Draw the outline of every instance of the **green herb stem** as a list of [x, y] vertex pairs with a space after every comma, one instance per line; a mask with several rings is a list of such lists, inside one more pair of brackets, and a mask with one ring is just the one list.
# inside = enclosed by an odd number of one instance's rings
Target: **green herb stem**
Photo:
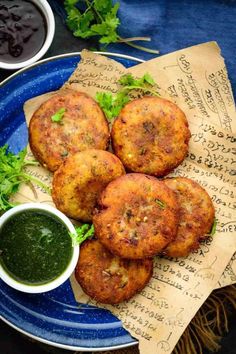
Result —
[[20, 177], [21, 175], [25, 180], [30, 181], [32, 181], [40, 187], [44, 189], [48, 194], [51, 194], [51, 190], [50, 187], [49, 187], [44, 183], [37, 178], [30, 175], [26, 173], [22, 173], [18, 176]]
[[35, 160], [26, 160], [24, 163], [23, 167], [30, 166], [39, 166], [39, 162]]
[[89, 9], [91, 8], [92, 10], [101, 22], [101, 23], [104, 22], [104, 19], [101, 14], [97, 11], [96, 7], [93, 6], [94, 1], [90, 4], [88, 5], [89, 1], [88, 3], [88, 0], [86, 0], [87, 5], [88, 7], [89, 5]]
[[119, 40], [117, 42], [121, 43], [125, 42], [124, 43], [136, 41], [145, 41], [150, 42], [151, 40], [151, 38], [149, 37], [137, 37], [123, 38], [119, 37]]
[[137, 49], [139, 49], [139, 50], [153, 54], [159, 54], [159, 51], [157, 50], [152, 49], [148, 48], [135, 44], [129, 42], [125, 42], [125, 44]]

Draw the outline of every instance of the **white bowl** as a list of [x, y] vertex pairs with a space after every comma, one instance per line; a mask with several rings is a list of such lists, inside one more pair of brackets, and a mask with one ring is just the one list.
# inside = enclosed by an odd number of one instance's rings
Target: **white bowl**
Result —
[[54, 16], [52, 10], [50, 6], [46, 0], [31, 0], [41, 10], [45, 17], [46, 21], [46, 25], [47, 29], [46, 36], [44, 43], [40, 50], [32, 57], [31, 58], [21, 62], [15, 63], [10, 63], [2, 62], [0, 59], [0, 68], [3, 69], [15, 70], [20, 68], [25, 67], [37, 61], [42, 58], [49, 48], [52, 42], [54, 36], [55, 30], [55, 21]]
[[[54, 289], [59, 286], [67, 280], [73, 272], [76, 266], [78, 260], [79, 254], [79, 246], [75, 245], [72, 245], [73, 249], [71, 259], [67, 267], [61, 275], [55, 279], [50, 282], [44, 284], [36, 285], [32, 285], [21, 283], [11, 277], [11, 275], [5, 271], [5, 270], [0, 263], [0, 278], [6, 283], [13, 288], [20, 291], [30, 293], [40, 293], [49, 291]], [[20, 211], [24, 211], [32, 209], [35, 210], [42, 210], [52, 214], [62, 221], [67, 228], [68, 232], [75, 233], [75, 229], [73, 225], [69, 219], [65, 215], [55, 208], [51, 206], [39, 203], [27, 203], [14, 207], [3, 214], [0, 218], [0, 227], [11, 217]]]

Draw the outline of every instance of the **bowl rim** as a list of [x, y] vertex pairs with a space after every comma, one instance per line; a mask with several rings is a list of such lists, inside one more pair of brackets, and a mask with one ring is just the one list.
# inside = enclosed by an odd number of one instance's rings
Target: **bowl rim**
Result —
[[[79, 255], [79, 246], [72, 243], [72, 255], [70, 261], [67, 266], [65, 270], [55, 279], [50, 282], [44, 284], [36, 285], [32, 285], [19, 282], [15, 279], [5, 270], [0, 263], [0, 278], [7, 284], [13, 288], [20, 291], [28, 293], [40, 293], [49, 291], [55, 289], [67, 280], [73, 272], [77, 264], [78, 259]], [[29, 203], [21, 204], [10, 209], [3, 214], [0, 218], [0, 228], [10, 218], [17, 213], [29, 210], [40, 210], [45, 211], [57, 217], [67, 228], [70, 233], [76, 233], [75, 228], [69, 218], [57, 209], [47, 204], [37, 203]]]
[[55, 20], [53, 12], [47, 0], [31, 0], [43, 13], [45, 17], [46, 21], [46, 25], [47, 29], [45, 41], [39, 51], [32, 57], [24, 61], [23, 61], [16, 63], [12, 63], [2, 62], [0, 59], [0, 69], [14, 70], [22, 68], [32, 64], [42, 58], [49, 48], [53, 40], [55, 32]]

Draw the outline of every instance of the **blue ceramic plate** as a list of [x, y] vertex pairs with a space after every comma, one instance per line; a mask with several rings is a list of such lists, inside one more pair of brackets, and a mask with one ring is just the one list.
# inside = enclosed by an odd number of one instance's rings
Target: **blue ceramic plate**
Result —
[[[65, 282], [62, 286], [50, 292], [42, 294], [25, 294], [12, 289], [0, 280], [0, 310], [1, 318], [7, 323], [21, 332], [44, 343], [71, 350], [94, 351], [116, 349], [133, 345], [137, 343], [122, 327], [122, 323], [108, 311], [85, 305], [78, 305], [75, 301], [69, 281]], [[28, 139], [28, 135], [23, 110], [23, 103], [33, 97], [51, 91], [59, 89], [72, 73], [80, 59], [79, 53], [72, 53], [47, 59], [19, 71], [3, 82], [0, 86], [0, 147], [6, 143], [10, 146], [11, 151], [18, 152], [26, 146]], [[106, 53], [128, 68], [141, 61], [136, 58]]]

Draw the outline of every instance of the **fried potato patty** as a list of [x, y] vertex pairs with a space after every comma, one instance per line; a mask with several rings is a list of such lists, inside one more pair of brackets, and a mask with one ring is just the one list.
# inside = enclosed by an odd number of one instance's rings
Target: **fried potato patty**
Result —
[[144, 97], [132, 101], [123, 108], [113, 124], [111, 136], [113, 148], [116, 155], [120, 158], [124, 165], [129, 171], [145, 173], [156, 176], [163, 176], [167, 174], [180, 164], [186, 156], [188, 149], [188, 144], [190, 136], [190, 132], [188, 128], [188, 123], [185, 115], [178, 106], [168, 100], [156, 97]]
[[174, 192], [163, 183], [153, 177], [141, 174], [127, 174], [111, 182], [102, 193], [98, 201], [98, 205], [94, 214], [93, 221], [96, 235], [103, 245], [109, 249], [114, 254], [123, 258], [134, 259], [140, 259], [153, 256], [162, 251], [175, 236], [177, 231], [178, 215], [178, 210], [176, 198]]
[[[33, 115], [30, 121], [29, 128], [29, 141], [31, 149], [37, 160], [51, 171], [55, 171], [70, 154], [92, 148], [104, 150], [108, 147], [109, 137], [109, 130], [107, 121], [98, 104], [90, 97], [87, 94], [70, 90], [65, 90], [56, 94], [41, 105], [37, 111]], [[57, 113], [61, 109], [66, 110], [62, 115], [62, 119], [58, 122], [54, 122], [51, 117]]]
[[153, 263], [152, 259], [138, 260], [125, 260], [113, 255], [96, 239], [92, 239], [84, 242], [80, 249], [80, 257], [75, 272], [75, 276], [85, 293], [99, 302], [111, 304], [116, 304], [129, 299], [138, 292], [141, 291], [151, 278], [153, 270]]
[[109, 182], [125, 173], [124, 168], [118, 157], [106, 151], [92, 149], [90, 150], [82, 151], [68, 157], [66, 161], [59, 168], [54, 174], [52, 184], [52, 198], [57, 208], [68, 216], [72, 218], [84, 221], [92, 221], [92, 213], [99, 194], [106, 186]]
[[180, 177], [168, 178], [162, 181], [163, 183], [175, 192], [180, 208], [179, 221], [177, 235], [176, 239], [170, 243], [164, 251], [165, 254], [171, 257], [183, 257], [188, 255], [192, 251], [199, 247], [199, 241], [204, 238], [206, 234], [210, 232], [214, 220], [215, 212], [213, 204], [207, 192], [197, 183], [191, 179]]

